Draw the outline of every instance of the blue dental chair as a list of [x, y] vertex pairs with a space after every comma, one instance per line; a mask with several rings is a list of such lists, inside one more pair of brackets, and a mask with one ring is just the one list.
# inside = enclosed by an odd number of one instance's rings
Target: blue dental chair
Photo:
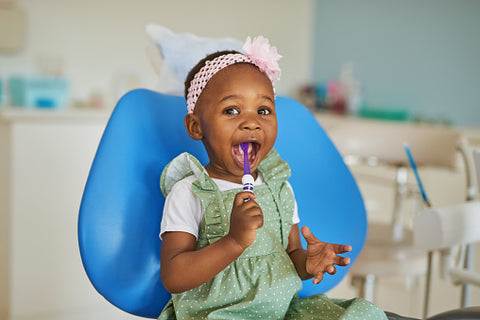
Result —
[[[80, 209], [78, 223], [78, 238], [82, 261], [88, 277], [98, 292], [112, 304], [129, 313], [146, 318], [157, 318], [171, 296], [163, 287], [160, 276], [160, 244], [159, 234], [164, 198], [159, 187], [159, 179], [164, 166], [178, 154], [187, 151], [193, 154], [205, 165], [208, 159], [201, 143], [190, 138], [184, 129], [183, 120], [186, 111], [184, 98], [165, 95], [143, 89], [137, 89], [126, 94], [118, 103], [111, 116], [99, 145], [86, 185]], [[367, 224], [363, 199], [352, 176], [335, 147], [309, 111], [293, 99], [278, 97], [276, 103], [279, 130], [275, 148], [290, 165], [292, 173], [290, 180], [297, 199], [301, 225], [308, 225], [318, 238], [325, 241], [352, 245], [353, 250], [347, 254], [353, 260], [349, 267], [337, 267], [337, 273], [333, 276], [326, 274], [322, 282], [314, 287], [310, 280], [303, 281], [303, 288], [299, 295], [303, 297], [329, 291], [343, 279], [359, 254], [366, 238]], [[480, 306], [449, 311], [433, 316], [428, 320], [465, 320], [480, 319]], [[405, 320], [412, 319], [389, 313], [389, 320]]]
[[[148, 318], [157, 318], [171, 296], [163, 287], [160, 275], [160, 245], [159, 232], [164, 199], [159, 187], [159, 179], [164, 166], [177, 155], [186, 151], [194, 155], [205, 165], [209, 161], [201, 142], [192, 140], [186, 133], [183, 119], [186, 113], [185, 98], [165, 95], [144, 89], [136, 89], [121, 98], [111, 116], [100, 143], [89, 174], [81, 204], [78, 223], [78, 237], [81, 256], [87, 275], [98, 292], [112, 304], [129, 313]], [[278, 135], [275, 148], [290, 165], [292, 173], [290, 181], [297, 199], [301, 225], [308, 225], [316, 236], [323, 241], [353, 245], [353, 250], [347, 254], [353, 263], [360, 252], [365, 240], [367, 228], [366, 214], [362, 198], [356, 183], [338, 151], [313, 116], [304, 106], [289, 98], [278, 97], [276, 103], [278, 122]], [[349, 270], [349, 266], [337, 268], [337, 273], [333, 276], [326, 274], [322, 282], [314, 287], [310, 280], [303, 281], [302, 297], [329, 291], [341, 281]]]

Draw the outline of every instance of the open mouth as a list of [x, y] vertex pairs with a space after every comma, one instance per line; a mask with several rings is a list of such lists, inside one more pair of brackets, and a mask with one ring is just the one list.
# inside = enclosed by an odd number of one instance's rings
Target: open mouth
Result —
[[[247, 142], [248, 144], [248, 159], [250, 167], [255, 166], [259, 149], [260, 149], [260, 144], [256, 142]], [[234, 146], [233, 146], [232, 150], [234, 157], [235, 160], [240, 167], [243, 168], [244, 160], [244, 156], [243, 151], [239, 144]]]

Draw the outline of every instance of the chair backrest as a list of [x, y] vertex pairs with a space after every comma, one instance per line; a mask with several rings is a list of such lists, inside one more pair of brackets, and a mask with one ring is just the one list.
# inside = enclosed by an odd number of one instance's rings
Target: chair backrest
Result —
[[[98, 148], [86, 185], [81, 204], [78, 223], [78, 232], [80, 252], [87, 275], [98, 292], [114, 305], [127, 312], [144, 317], [156, 318], [171, 296], [162, 285], [160, 274], [160, 245], [159, 232], [164, 198], [159, 187], [159, 179], [164, 166], [177, 155], [186, 151], [192, 153], [205, 165], [208, 159], [202, 144], [189, 138], [184, 127], [185, 98], [165, 95], [143, 89], [137, 89], [126, 94], [118, 103], [110, 118]], [[330, 242], [350, 244], [354, 247], [348, 255], [354, 262], [364, 244], [367, 226], [366, 215], [362, 197], [352, 176], [332, 142], [309, 111], [293, 99], [278, 97], [276, 103], [279, 130], [275, 148], [291, 167], [292, 175], [290, 181], [295, 193], [302, 225], [308, 225], [319, 239]], [[322, 282], [315, 286], [310, 281], [305, 281], [300, 297], [328, 291], [340, 282], [348, 271], [349, 267], [340, 267], [334, 276], [326, 275]]]

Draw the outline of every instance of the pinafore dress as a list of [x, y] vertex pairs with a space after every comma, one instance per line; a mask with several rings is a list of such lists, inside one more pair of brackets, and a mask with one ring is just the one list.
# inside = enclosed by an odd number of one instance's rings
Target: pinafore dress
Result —
[[[258, 171], [262, 174], [265, 184], [255, 187], [256, 201], [262, 209], [265, 224], [259, 229], [254, 243], [249, 247], [233, 262], [211, 280], [191, 290], [178, 294], [172, 294], [172, 298], [167, 304], [159, 317], [160, 320], [171, 319], [331, 319], [387, 319], [382, 310], [361, 299], [334, 301], [321, 294], [303, 298], [297, 297], [297, 292], [301, 290], [302, 283], [291, 260], [286, 252], [295, 204], [293, 195], [286, 182], [290, 175], [289, 165], [282, 160], [276, 151], [272, 150], [258, 167]], [[192, 174], [197, 178], [192, 185], [192, 191], [200, 199], [205, 215], [199, 231], [197, 249], [205, 247], [220, 239], [228, 233], [231, 211], [235, 195], [243, 189], [220, 191], [214, 181], [210, 178], [197, 159], [185, 153], [175, 158], [163, 171], [161, 181], [162, 190], [166, 196], [174, 183]]]

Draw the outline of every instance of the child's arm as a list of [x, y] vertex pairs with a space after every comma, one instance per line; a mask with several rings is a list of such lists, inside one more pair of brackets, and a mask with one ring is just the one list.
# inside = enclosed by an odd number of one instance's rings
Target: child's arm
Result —
[[313, 283], [318, 284], [323, 278], [324, 273], [335, 274], [336, 270], [334, 265], [345, 266], [350, 263], [350, 259], [337, 255], [339, 254], [351, 251], [351, 246], [345, 245], [334, 244], [323, 242], [317, 239], [306, 226], [302, 227], [302, 233], [307, 243], [307, 250], [303, 249], [300, 239], [300, 233], [297, 225], [292, 225], [287, 248], [287, 251], [301, 279], [304, 280], [314, 277]]
[[[242, 192], [236, 195], [232, 209], [229, 233], [221, 239], [210, 245], [199, 250], [195, 250], [196, 246], [196, 240], [194, 236], [185, 232], [166, 232], [162, 235], [161, 260], [161, 272], [162, 282], [167, 291], [174, 293], [180, 293], [199, 286], [210, 280], [242, 254], [244, 250], [254, 242], [257, 229], [263, 226], [263, 214], [259, 206], [254, 200], [256, 196], [249, 192]], [[243, 201], [249, 197], [250, 201]]]

